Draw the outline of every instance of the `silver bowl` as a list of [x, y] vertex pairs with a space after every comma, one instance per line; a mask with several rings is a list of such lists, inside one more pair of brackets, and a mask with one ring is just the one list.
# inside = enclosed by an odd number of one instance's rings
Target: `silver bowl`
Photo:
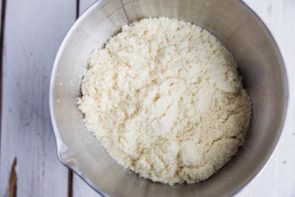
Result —
[[[56, 58], [52, 74], [50, 92], [50, 107], [52, 120], [57, 143], [58, 156], [63, 164], [72, 169], [97, 191], [104, 195], [129, 197], [152, 196], [226, 196], [233, 195], [249, 182], [262, 168], [270, 156], [280, 136], [285, 118], [288, 98], [288, 88], [286, 72], [283, 61], [278, 48], [272, 36], [263, 23], [243, 2], [234, 0], [124, 0], [101, 0], [90, 7], [78, 20], [73, 26], [62, 43]], [[120, 30], [121, 26], [144, 17], [156, 17], [163, 16], [179, 19], [197, 24], [212, 32], [233, 54], [238, 64], [246, 88], [251, 97], [253, 104], [253, 116], [245, 145], [239, 151], [237, 155], [230, 162], [211, 178], [198, 184], [179, 184], [171, 187], [166, 185], [152, 182], [139, 177], [117, 164], [106, 152], [90, 132], [86, 130], [82, 120], [82, 115], [77, 108], [76, 99], [80, 94], [80, 83], [83, 72], [86, 68], [89, 56], [93, 50], [102, 47], [110, 37]]]

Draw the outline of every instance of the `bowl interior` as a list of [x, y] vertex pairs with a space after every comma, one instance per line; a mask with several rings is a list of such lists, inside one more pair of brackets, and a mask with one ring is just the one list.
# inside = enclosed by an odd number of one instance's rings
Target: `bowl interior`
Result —
[[[232, 0], [223, 1], [215, 0], [122, 0], [101, 0], [92, 6], [75, 24], [66, 37], [56, 58], [51, 83], [51, 113], [58, 146], [58, 154], [62, 162], [73, 169], [84, 178], [89, 184], [102, 193], [112, 196], [196, 196], [228, 196], [238, 191], [256, 175], [268, 159], [280, 135], [286, 111], [288, 92], [286, 75], [283, 62], [277, 46], [267, 29], [256, 15], [240, 1]], [[215, 35], [233, 54], [237, 62], [246, 88], [251, 97], [253, 106], [253, 115], [246, 142], [237, 155], [223, 168], [215, 175], [206, 181], [199, 184], [169, 186], [156, 183], [140, 178], [122, 167], [114, 161], [110, 157], [93, 136], [86, 129], [82, 120], [82, 115], [77, 108], [76, 99], [80, 94], [80, 83], [83, 72], [86, 68], [89, 57], [92, 51], [103, 46], [109, 38], [113, 35], [125, 24], [144, 17], [156, 17], [163, 16], [180, 19], [200, 25]]]

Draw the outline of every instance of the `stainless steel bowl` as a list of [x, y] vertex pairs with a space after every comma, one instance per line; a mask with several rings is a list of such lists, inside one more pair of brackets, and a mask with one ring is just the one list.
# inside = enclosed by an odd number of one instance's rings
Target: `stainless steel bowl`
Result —
[[[78, 20], [73, 26], [62, 43], [55, 61], [51, 79], [50, 102], [51, 115], [55, 133], [59, 158], [64, 164], [72, 169], [101, 194], [112, 196], [124, 196], [128, 197], [147, 196], [159, 196], [163, 197], [180, 196], [228, 196], [234, 194], [249, 182], [259, 171], [264, 165], [270, 156], [279, 138], [285, 118], [288, 96], [287, 78], [283, 61], [278, 48], [270, 33], [262, 22], [243, 2], [235, 0], [113, 0], [101, 0], [89, 8]], [[169, 186], [149, 181], [141, 178], [120, 166], [109, 156], [93, 136], [86, 129], [82, 121], [82, 115], [77, 108], [76, 99], [80, 94], [80, 84], [83, 71], [86, 67], [88, 59], [92, 51], [103, 46], [109, 38], [119, 30], [122, 25], [144, 17], [155, 17], [162, 16], [180, 19], [197, 24], [207, 29], [220, 39], [223, 44], [232, 52], [239, 66], [239, 70], [243, 77], [244, 83], [252, 99], [253, 105], [253, 116], [246, 143], [232, 160], [216, 174], [208, 180], [198, 184]]]

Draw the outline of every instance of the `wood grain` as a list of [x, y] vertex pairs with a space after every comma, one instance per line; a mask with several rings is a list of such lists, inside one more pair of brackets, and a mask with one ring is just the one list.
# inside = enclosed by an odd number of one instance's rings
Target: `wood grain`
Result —
[[[16, 183], [17, 191], [17, 196], [24, 197], [38, 196], [47, 197], [54, 197], [67, 196], [67, 182], [68, 170], [57, 160], [55, 141], [53, 135], [49, 113], [48, 95], [49, 91], [49, 79], [55, 55], [60, 44], [66, 32], [75, 19], [75, 2], [71, 0], [56, 1], [40, 0], [28, 0], [24, 1], [14, 0], [8, 0], [6, 6], [6, 13], [3, 62], [3, 83], [1, 141], [0, 188], [0, 196], [8, 196], [9, 186], [9, 180], [11, 169], [14, 177], [17, 177], [17, 181], [11, 181], [11, 183]], [[17, 159], [17, 165], [13, 167], [14, 159]]]
[[17, 163], [17, 159], [15, 158], [12, 165], [10, 170], [9, 183], [8, 196], [11, 197], [16, 197], [17, 195], [17, 176], [16, 169]]

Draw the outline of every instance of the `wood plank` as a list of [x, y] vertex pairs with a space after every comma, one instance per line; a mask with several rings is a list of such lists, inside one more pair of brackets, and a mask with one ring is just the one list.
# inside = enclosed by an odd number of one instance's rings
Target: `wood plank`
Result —
[[[74, 173], [73, 180], [73, 197], [86, 197], [84, 196], [91, 197], [100, 197], [100, 195], [87, 185], [80, 177], [75, 174]], [[80, 0], [79, 10], [80, 14], [79, 12], [80, 16], [87, 8], [93, 4], [96, 0]]]
[[[3, 42], [4, 34], [3, 29], [5, 17], [5, 3], [4, 1], [0, 1], [0, 33], [0, 77], [1, 75], [0, 84], [0, 144], [1, 142], [1, 124], [2, 106], [2, 73], [3, 55], [2, 57], [3, 51]], [[0, 149], [1, 151], [1, 147], [0, 145]], [[0, 150], [0, 154], [1, 156], [1, 152]]]
[[33, 196], [52, 197], [67, 196], [68, 190], [67, 186], [68, 170], [57, 160], [56, 147], [49, 114], [49, 81], [53, 62], [59, 46], [66, 32], [75, 18], [76, 3], [72, 0], [55, 1], [41, 0], [28, 0], [24, 1], [14, 0], [7, 0], [6, 13], [4, 44], [3, 69], [3, 85], [1, 139], [0, 192], [0, 196], [10, 196], [8, 192], [9, 186], [9, 180], [13, 184], [11, 188], [17, 189], [16, 196]]
[[[3, 7], [3, 2], [5, 3], [4, 1], [0, 1], [0, 33], [0, 78], [1, 76], [0, 81], [0, 129], [1, 127], [1, 121], [2, 113], [1, 115], [2, 107], [2, 72], [3, 58], [2, 53], [3, 55], [3, 33], [4, 35], [3, 26], [3, 22], [5, 18], [5, 4]], [[1, 128], [0, 130], [0, 143], [1, 141]], [[0, 159], [1, 157], [1, 144], [0, 146]], [[1, 165], [1, 161], [0, 163]]]

